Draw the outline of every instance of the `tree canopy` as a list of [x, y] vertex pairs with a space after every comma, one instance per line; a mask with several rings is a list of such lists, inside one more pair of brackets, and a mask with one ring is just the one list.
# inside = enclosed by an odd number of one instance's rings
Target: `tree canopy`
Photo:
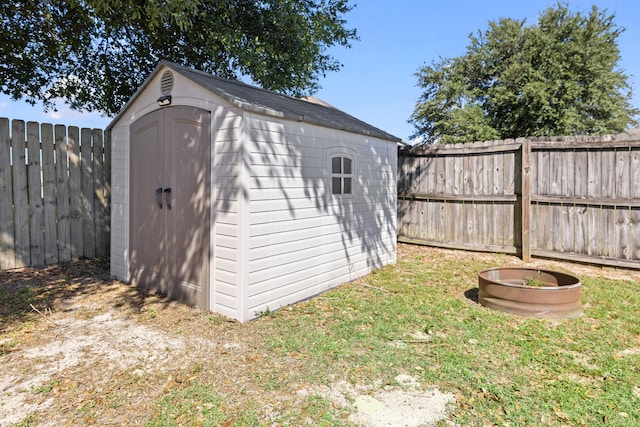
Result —
[[350, 47], [350, 42], [357, 39], [356, 30], [347, 28], [343, 16], [353, 8], [346, 0], [15, 0], [9, 0], [0, 10], [0, 91], [16, 99], [23, 99], [33, 104], [42, 102], [46, 108], [53, 108], [57, 100], [64, 99], [72, 108], [112, 115], [118, 112], [161, 59], [196, 68], [225, 78], [238, 79], [245, 76], [265, 88], [297, 96], [312, 93], [317, 90], [319, 77], [340, 69], [341, 64], [326, 51], [332, 46]]
[[488, 30], [469, 35], [470, 43], [463, 55], [450, 59], [441, 59], [423, 67], [416, 73], [420, 86], [424, 90], [409, 121], [415, 126], [414, 137], [422, 139], [424, 143], [453, 143], [534, 136], [585, 135], [622, 132], [635, 122], [638, 111], [630, 104], [631, 88], [623, 71], [617, 67], [621, 55], [616, 41], [623, 30], [614, 23], [615, 16], [594, 6], [587, 14], [571, 12], [566, 5], [560, 3], [540, 14], [537, 25], [526, 26], [526, 22], [507, 18], [489, 22]]

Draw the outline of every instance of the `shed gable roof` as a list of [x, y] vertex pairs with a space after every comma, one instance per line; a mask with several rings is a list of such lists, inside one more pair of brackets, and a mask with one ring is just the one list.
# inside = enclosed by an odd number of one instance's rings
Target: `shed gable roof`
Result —
[[333, 107], [285, 95], [240, 82], [221, 78], [167, 61], [161, 61], [142, 86], [125, 107], [123, 112], [137, 95], [158, 72], [164, 66], [182, 75], [211, 92], [243, 110], [291, 120], [305, 122], [327, 127], [361, 134], [399, 143], [401, 139]]

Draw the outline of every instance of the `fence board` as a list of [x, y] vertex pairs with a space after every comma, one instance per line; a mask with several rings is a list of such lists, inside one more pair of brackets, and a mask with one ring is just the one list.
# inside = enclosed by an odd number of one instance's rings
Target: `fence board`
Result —
[[[474, 204], [472, 201], [468, 201], [462, 204], [462, 214], [461, 218], [463, 226], [463, 241], [468, 244], [474, 243], [474, 232], [473, 228], [474, 212]], [[472, 155], [469, 155], [461, 157], [462, 170], [461, 171], [462, 185], [461, 190], [463, 195], [469, 196], [473, 195], [473, 181], [472, 183], [473, 169]], [[465, 143], [462, 148], [471, 148], [472, 143]]]
[[85, 256], [91, 258], [95, 257], [95, 246], [96, 242], [95, 235], [94, 212], [94, 206], [93, 202], [94, 198], [93, 178], [92, 147], [92, 133], [91, 129], [83, 128], [81, 131], [81, 156], [82, 162], [81, 197], [84, 214], [83, 219], [83, 236], [85, 252]]
[[[574, 196], [577, 198], [582, 198], [586, 199], [588, 196], [588, 157], [586, 149], [575, 150], [574, 157]], [[586, 206], [575, 204], [575, 223], [574, 252], [583, 254], [587, 254], [588, 231], [586, 219], [587, 219], [587, 211]]]
[[58, 263], [57, 233], [58, 235], [56, 213], [56, 175], [54, 155], [54, 150], [53, 127], [51, 124], [41, 124], [42, 153], [43, 185], [44, 221], [45, 262], [45, 264]]
[[[417, 238], [419, 238], [421, 234], [421, 226], [423, 222], [422, 208], [423, 202], [422, 200], [413, 204], [412, 208], [411, 235]], [[420, 175], [421, 159], [417, 158], [413, 160], [411, 184], [411, 193], [420, 192]]]
[[550, 153], [547, 151], [538, 151], [538, 170], [537, 193], [535, 194], [542, 195], [549, 195], [549, 181], [550, 173], [549, 169], [550, 161]]
[[525, 139], [520, 139], [521, 149], [519, 155], [515, 158], [520, 168], [515, 170], [519, 173], [519, 179], [516, 184], [520, 194], [520, 199], [516, 213], [516, 228], [520, 233], [519, 241], [514, 245], [520, 248], [521, 259], [527, 263], [531, 261], [531, 166], [531, 149], [529, 141]]
[[94, 183], [94, 201], [95, 223], [96, 231], [95, 235], [96, 239], [96, 256], [101, 257], [106, 256], [108, 243], [105, 239], [105, 234], [97, 230], [104, 230], [105, 226], [105, 213], [108, 209], [106, 202], [104, 184], [104, 162], [103, 133], [101, 129], [93, 129], [92, 134], [93, 151], [94, 173], [93, 177]]
[[44, 245], [44, 212], [42, 196], [41, 164], [40, 155], [41, 151], [40, 146], [40, 133], [39, 124], [35, 122], [27, 122], [28, 178], [29, 213], [30, 233], [30, 265], [35, 266], [41, 266], [45, 264]]
[[[550, 232], [550, 238], [547, 247], [552, 250], [560, 252], [564, 252], [563, 245], [564, 240], [563, 229], [563, 225], [564, 205], [550, 204], [548, 205]], [[564, 152], [558, 151], [550, 152], [549, 159], [549, 182], [548, 195], [562, 195], [562, 159]]]
[[[417, 215], [415, 225], [415, 236], [418, 238], [426, 238], [426, 224], [427, 220], [426, 215], [426, 200], [420, 200], [417, 204]], [[414, 186], [420, 193], [426, 183], [427, 178], [422, 176], [426, 169], [425, 170], [424, 162], [428, 160], [424, 158], [417, 158], [416, 161], [417, 164], [416, 169], [417, 172], [415, 177]]]
[[420, 214], [423, 202], [421, 201], [416, 202], [412, 203], [412, 212], [411, 216], [412, 220], [410, 225], [411, 231], [411, 235], [418, 239], [420, 232], [420, 227], [421, 221]]
[[[538, 163], [539, 165], [538, 156], [540, 155], [540, 151], [531, 150], [530, 156], [530, 176], [531, 184], [530, 191], [532, 195], [536, 195], [540, 194], [538, 188]], [[529, 141], [530, 149], [531, 149], [531, 144]]]
[[64, 262], [72, 260], [71, 259], [70, 211], [68, 169], [68, 165], [66, 128], [62, 125], [55, 125], [55, 144], [57, 187], [57, 199], [58, 243], [58, 257], [60, 261]]
[[[551, 208], [549, 204], [545, 203], [537, 203], [537, 244], [536, 248], [546, 250], [551, 250]], [[539, 195], [549, 195], [550, 162], [550, 157], [549, 152], [538, 152], [538, 176], [537, 186]]]
[[83, 228], [82, 217], [83, 219], [83, 213], [81, 195], [81, 182], [82, 176], [80, 150], [80, 136], [78, 127], [70, 126], [68, 129], [68, 148], [69, 170], [70, 211], [71, 258], [77, 258], [84, 255]]
[[554, 151], [549, 154], [549, 170], [548, 193], [546, 194], [553, 195], [558, 195], [562, 194], [562, 170], [563, 168], [562, 159], [565, 152], [559, 151]]
[[[445, 228], [445, 236], [444, 242], [456, 242], [455, 234], [456, 226], [455, 222], [457, 221], [455, 214], [455, 203], [451, 202], [445, 202], [444, 211], [446, 223]], [[455, 160], [453, 156], [447, 156], [445, 159], [445, 193], [449, 195], [454, 195], [455, 175]]]
[[[562, 252], [575, 252], [576, 229], [575, 227], [576, 219], [576, 209], [575, 204], [571, 203], [562, 204], [562, 237], [561, 248]], [[560, 160], [562, 187], [560, 191], [560, 195], [574, 197], [575, 159], [575, 150], [568, 148], [563, 154]]]
[[[503, 204], [499, 203], [495, 203], [492, 205], [493, 209], [492, 218], [493, 216], [493, 223], [492, 227], [493, 229], [492, 238], [489, 244], [496, 245], [504, 245], [503, 234], [503, 229], [504, 225], [502, 222], [504, 218], [503, 211]], [[493, 195], [500, 195], [504, 193], [504, 177], [503, 173], [504, 169], [504, 153], [498, 153], [494, 156], [493, 179]], [[494, 145], [498, 143], [494, 141]]]
[[418, 214], [417, 233], [417, 238], [427, 239], [427, 213], [426, 213], [428, 201], [422, 200], [417, 203], [419, 215]]
[[[482, 160], [483, 166], [483, 195], [488, 196], [493, 195], [493, 155], [484, 155]], [[493, 211], [493, 203], [483, 203], [483, 211], [482, 226], [485, 244], [490, 244], [493, 231], [493, 223], [491, 219]], [[488, 147], [491, 143], [486, 141], [483, 146]]]
[[0, 268], [5, 269], [15, 268], [15, 246], [13, 224], [13, 205], [10, 201], [12, 200], [12, 181], [10, 139], [10, 124], [8, 119], [0, 118]]
[[12, 144], [13, 192], [14, 214], [15, 240], [15, 266], [19, 268], [30, 265], [30, 257], [29, 214], [27, 180], [26, 152], [25, 123], [21, 120], [12, 120]]
[[[462, 174], [463, 164], [463, 156], [455, 156], [453, 159], [453, 166], [454, 170], [453, 175], [453, 195], [463, 195], [463, 178]], [[463, 202], [457, 202], [453, 204], [453, 218], [456, 218], [458, 225], [453, 228], [453, 241], [464, 243], [464, 227], [459, 226], [464, 223], [462, 217]]]
[[397, 225], [398, 235], [407, 235], [405, 228], [405, 220], [407, 217], [407, 215], [405, 207], [406, 203], [402, 196], [404, 194], [408, 192], [405, 187], [405, 183], [407, 178], [406, 168], [405, 164], [408, 158], [403, 156], [398, 156], [397, 177], [397, 183], [399, 196], [397, 201], [398, 205]]
[[[630, 184], [630, 197], [633, 199], [640, 199], [640, 172], [640, 149], [633, 149], [630, 154]], [[630, 244], [630, 249], [631, 259], [640, 261], [640, 237], [640, 208], [635, 208], [631, 210], [631, 220], [630, 218], [631, 228], [630, 233], [632, 237]]]
[[[538, 160], [539, 152], [531, 150], [531, 144], [529, 141], [530, 157], [530, 196], [532, 197], [539, 194], [537, 189], [538, 183]], [[530, 219], [531, 223], [530, 228], [530, 240], [531, 248], [535, 248], [539, 247], [537, 234], [538, 226], [537, 228], [538, 206], [537, 202], [531, 202], [530, 212], [531, 216]]]
[[[408, 204], [408, 212], [409, 212], [407, 224], [408, 235], [412, 237], [416, 237], [415, 230], [417, 207], [415, 203]], [[409, 193], [415, 192], [414, 183], [416, 176], [416, 170], [418, 163], [415, 158], [410, 158], [410, 164], [408, 169], [409, 173], [409, 178], [407, 184]]]
[[[484, 195], [484, 159], [485, 155], [478, 155], [473, 155], [473, 195]], [[483, 245], [485, 242], [485, 232], [483, 220], [483, 216], [485, 215], [485, 207], [486, 203], [481, 203], [475, 202], [474, 215], [474, 236], [475, 238], [473, 243], [477, 245]], [[483, 142], [478, 142], [473, 145], [479, 148], [483, 146]]]
[[[602, 230], [601, 213], [601, 209], [591, 206], [587, 210], [588, 237], [587, 244], [587, 254], [593, 256], [602, 256], [602, 251], [601, 244], [602, 240], [599, 236], [598, 230]], [[587, 192], [589, 198], [599, 198], [601, 195], [600, 183], [601, 173], [601, 151], [589, 150], [587, 154], [588, 187]]]
[[[445, 201], [439, 201], [436, 205], [435, 219], [434, 223], [437, 231], [435, 238], [439, 241], [445, 241], [445, 235], [446, 237], [445, 228], [446, 221], [445, 214]], [[436, 156], [435, 160], [436, 180], [434, 190], [436, 194], [445, 194], [445, 158], [441, 156]]]
[[[615, 257], [621, 259], [631, 259], [632, 255], [630, 251], [633, 243], [631, 219], [631, 207], [627, 208], [619, 208], [616, 212], [616, 232], [617, 250]], [[615, 182], [616, 186], [615, 193], [616, 197], [622, 199], [630, 199], [630, 188], [632, 184], [630, 180], [631, 154], [630, 148], [616, 149], [616, 163]]]
[[[402, 220], [402, 225], [403, 235], [410, 235], [410, 229], [411, 213], [412, 205], [409, 200], [404, 200], [402, 204], [401, 214]], [[409, 163], [413, 160], [410, 158], [403, 158], [402, 165], [402, 170], [403, 176], [402, 181], [403, 189], [402, 194], [410, 193], [411, 164]]]
[[[615, 258], [617, 253], [616, 213], [616, 209], [611, 207], [603, 207], [601, 216], [602, 220], [603, 228], [600, 232], [603, 238], [602, 247], [602, 254], [606, 257]], [[606, 198], [616, 198], [616, 187], [615, 182], [616, 176], [615, 172], [616, 166], [616, 152], [612, 149], [607, 149], [602, 151], [601, 178], [601, 197]]]
[[[432, 210], [432, 203], [430, 200], [426, 200], [421, 203], [421, 213], [420, 234], [421, 238], [430, 239], [434, 239], [434, 230]], [[420, 191], [424, 191], [429, 194], [432, 193], [431, 189], [435, 174], [434, 169], [429, 167], [429, 163], [431, 162], [432, 158], [420, 158], [420, 170], [421, 174], [419, 180], [419, 185]]]
[[[504, 189], [503, 194], [508, 194], [512, 195], [516, 194], [515, 185], [515, 176], [517, 169], [515, 163], [515, 152], [509, 152], [504, 154], [504, 167], [503, 171], [504, 183]], [[504, 239], [502, 244], [508, 246], [515, 246], [515, 239], [514, 235], [515, 231], [515, 224], [514, 220], [515, 216], [515, 204], [508, 203], [510, 204], [503, 204], [504, 220], [503, 228], [504, 232]]]

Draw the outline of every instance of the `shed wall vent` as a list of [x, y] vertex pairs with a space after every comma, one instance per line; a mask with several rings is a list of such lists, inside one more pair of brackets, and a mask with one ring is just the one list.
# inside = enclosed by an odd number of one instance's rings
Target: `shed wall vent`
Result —
[[162, 74], [160, 84], [161, 93], [166, 96], [170, 94], [173, 88], [174, 81], [174, 77], [172, 72], [170, 71], [166, 71]]

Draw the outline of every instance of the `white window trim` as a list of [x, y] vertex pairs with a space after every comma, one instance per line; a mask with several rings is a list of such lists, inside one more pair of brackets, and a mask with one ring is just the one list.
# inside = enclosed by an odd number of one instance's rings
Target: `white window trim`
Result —
[[[345, 147], [333, 147], [326, 150], [327, 167], [327, 175], [328, 177], [327, 182], [328, 196], [339, 199], [350, 199], [354, 198], [359, 190], [356, 177], [357, 177], [358, 165], [357, 159], [355, 151]], [[342, 193], [338, 194], [333, 194], [333, 181], [334, 175], [332, 169], [332, 159], [336, 157], [351, 159], [351, 172], [350, 176], [351, 180], [351, 193], [347, 194]], [[346, 176], [342, 173], [338, 175], [342, 178]]]

